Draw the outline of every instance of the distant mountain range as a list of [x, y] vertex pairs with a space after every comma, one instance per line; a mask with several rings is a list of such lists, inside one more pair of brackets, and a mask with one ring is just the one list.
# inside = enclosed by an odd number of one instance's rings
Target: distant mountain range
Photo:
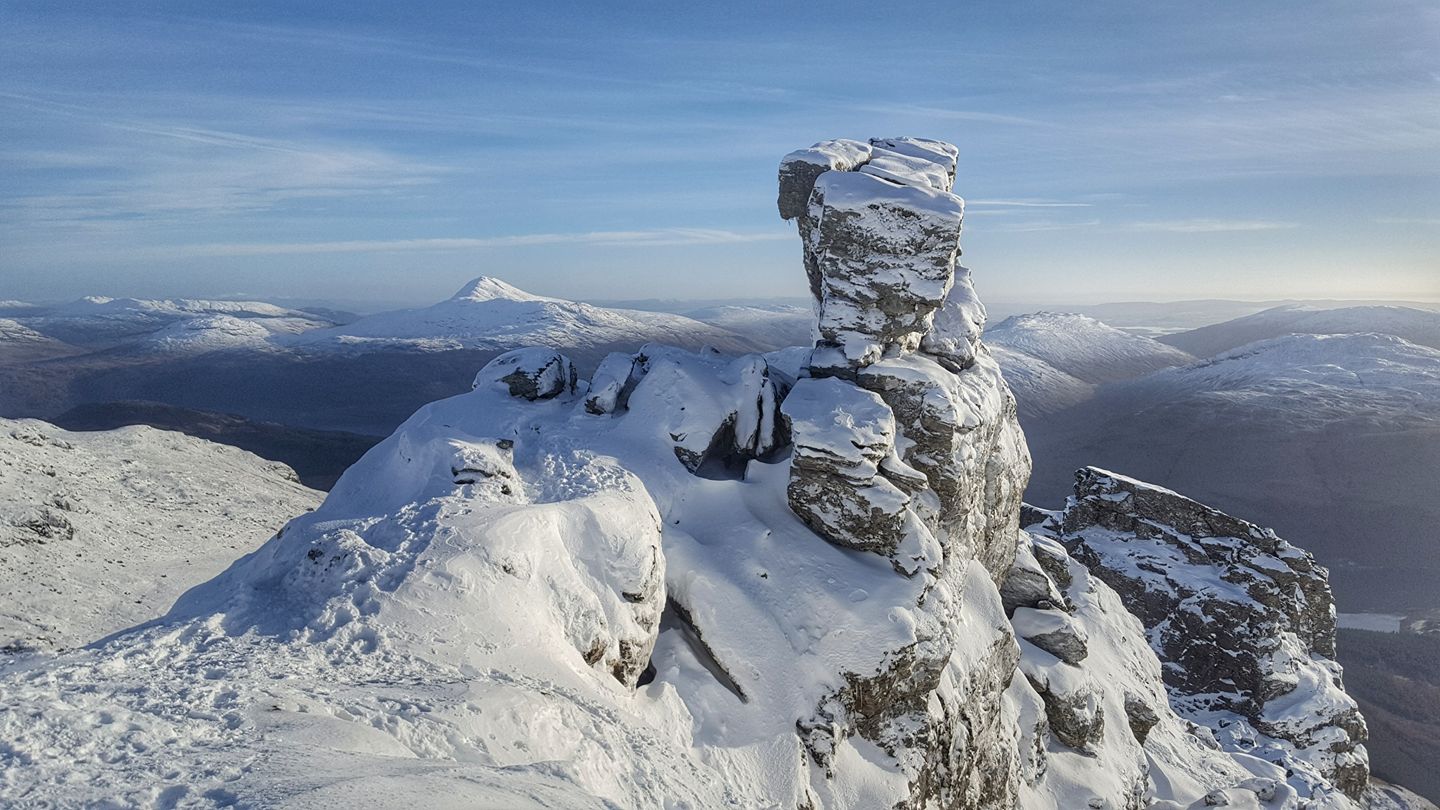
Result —
[[[1403, 541], [1438, 521], [1432, 471], [1439, 468], [1440, 314], [1419, 307], [1363, 306], [1328, 308], [1288, 304], [1152, 339], [1083, 313], [1043, 312], [1012, 316], [988, 327], [984, 336], [1014, 391], [1036, 465], [1029, 496], [1038, 503], [1056, 503], [1070, 490], [1072, 471], [1089, 463], [1128, 471], [1276, 526], [1313, 547], [1337, 568], [1336, 581], [1345, 610], [1410, 607], [1425, 592], [1424, 577], [1440, 575], [1440, 553], [1434, 541]], [[0, 314], [0, 415], [50, 418], [72, 426], [105, 427], [136, 421], [176, 428], [257, 450], [301, 468], [308, 481], [326, 487], [358, 453], [425, 403], [467, 390], [475, 370], [503, 350], [536, 343], [566, 350], [586, 374], [610, 351], [634, 351], [650, 341], [734, 353], [808, 344], [813, 316], [808, 305], [727, 303], [669, 313], [597, 306], [531, 294], [494, 278], [480, 277], [433, 306], [364, 316], [251, 302], [93, 298], [54, 307], [3, 301]], [[1122, 321], [1164, 323], [1257, 306], [1246, 302], [1200, 301], [1178, 303], [1168, 322], [1158, 318], [1169, 305], [1106, 304]]]
[[[534, 295], [493, 278], [479, 277], [446, 300], [429, 307], [357, 317], [315, 308], [293, 309], [260, 302], [89, 298], [52, 307], [5, 301], [0, 322], [0, 415], [57, 418], [74, 408], [109, 403], [149, 403], [316, 429], [385, 435], [422, 404], [467, 390], [475, 369], [506, 349], [539, 344], [565, 349], [587, 373], [610, 351], [633, 351], [650, 342], [739, 353], [768, 348], [775, 334], [755, 338], [683, 315], [608, 308]], [[731, 325], [749, 326], [745, 308]], [[783, 321], [788, 313], [771, 312]]]
[[[1028, 497], [1038, 503], [1057, 503], [1071, 490], [1073, 470], [1090, 463], [1123, 470], [1254, 518], [1304, 542], [1332, 567], [1336, 591], [1345, 610], [1407, 609], [1434, 606], [1433, 578], [1440, 576], [1440, 541], [1430, 528], [1440, 522], [1440, 350], [1405, 339], [1426, 340], [1440, 328], [1440, 314], [1396, 307], [1358, 307], [1321, 311], [1285, 307], [1164, 338], [1165, 343], [1138, 337], [1122, 343], [1084, 316], [1025, 316], [986, 332], [1015, 392], [1035, 465]], [[1096, 366], [1110, 363], [1119, 344], [1151, 362], [1173, 365], [1127, 378], [1114, 378], [1092, 385]], [[1184, 363], [1171, 345], [1203, 351], [1212, 346], [1224, 347], [1218, 354]]]

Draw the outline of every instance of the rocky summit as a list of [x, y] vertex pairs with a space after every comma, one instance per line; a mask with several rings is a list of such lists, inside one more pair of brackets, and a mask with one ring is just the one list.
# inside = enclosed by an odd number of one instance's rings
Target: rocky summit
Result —
[[743, 356], [654, 345], [605, 357], [589, 380], [553, 348], [507, 351], [477, 372], [472, 391], [425, 406], [343, 475], [327, 499], [149, 625], [64, 657], [0, 670], [2, 756], [27, 762], [0, 775], [0, 804], [43, 794], [71, 804], [126, 805], [189, 800], [300, 808], [341, 804], [536, 807], [1123, 810], [1219, 807], [1327, 810], [1392, 807], [1369, 789], [1362, 722], [1333, 662], [1333, 609], [1323, 568], [1271, 533], [1153, 486], [1089, 469], [1063, 513], [1021, 507], [1031, 463], [1010, 390], [982, 339], [985, 311], [959, 258], [964, 204], [954, 192], [958, 149], [935, 140], [829, 140], [787, 155], [779, 166], [779, 215], [795, 222], [816, 312], [815, 345]]

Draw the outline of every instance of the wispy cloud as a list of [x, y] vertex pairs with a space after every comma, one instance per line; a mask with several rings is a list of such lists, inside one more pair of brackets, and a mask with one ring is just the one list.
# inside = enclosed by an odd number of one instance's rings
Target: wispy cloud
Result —
[[1128, 230], [1148, 232], [1187, 233], [1247, 232], [1284, 230], [1299, 227], [1298, 223], [1258, 220], [1187, 219], [1183, 220], [1140, 222], [1130, 223]]
[[1099, 218], [1082, 221], [1035, 220], [1020, 222], [1009, 222], [1002, 224], [986, 224], [979, 229], [981, 233], [988, 232], [1023, 233], [1074, 230], [1084, 228], [1095, 228], [1102, 224]]
[[191, 258], [202, 257], [401, 252], [420, 251], [459, 251], [537, 246], [582, 244], [595, 246], [646, 247], [719, 244], [790, 240], [795, 237], [789, 232], [747, 232], [694, 228], [669, 228], [650, 230], [526, 234], [473, 238], [469, 237], [284, 243], [215, 243], [161, 247], [145, 251], [145, 255], [157, 258]]
[[1372, 220], [1377, 224], [1394, 225], [1419, 225], [1440, 226], [1440, 217], [1377, 217]]
[[985, 199], [970, 199], [966, 198], [966, 207], [1029, 208], [1054, 208], [1091, 207], [1093, 203], [1083, 202], [1071, 202], [1047, 200], [1007, 200]]

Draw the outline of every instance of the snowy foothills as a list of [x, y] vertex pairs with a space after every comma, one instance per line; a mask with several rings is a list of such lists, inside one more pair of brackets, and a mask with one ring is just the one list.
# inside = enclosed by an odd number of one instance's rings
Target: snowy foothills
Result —
[[1281, 302], [1160, 329], [1134, 306], [1023, 313], [987, 325], [983, 269], [958, 265], [965, 206], [955, 187], [957, 148], [933, 139], [828, 140], [783, 156], [778, 169], [778, 216], [793, 224], [812, 305], [704, 305], [669, 314], [546, 298], [484, 276], [430, 307], [365, 315], [260, 302], [89, 298], [61, 304], [0, 301], [0, 738], [0, 808], [707, 808], [982, 810], [1429, 810], [1440, 744], [1396, 714], [1369, 659], [1349, 690], [1346, 628], [1385, 629], [1429, 645], [1440, 627], [1437, 466], [1440, 462], [1440, 312], [1418, 306]]

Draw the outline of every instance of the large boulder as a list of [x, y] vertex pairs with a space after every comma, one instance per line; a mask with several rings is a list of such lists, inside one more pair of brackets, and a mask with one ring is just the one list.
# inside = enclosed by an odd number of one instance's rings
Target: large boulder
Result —
[[553, 398], [564, 393], [575, 393], [577, 380], [577, 371], [571, 360], [560, 352], [543, 347], [527, 347], [510, 351], [495, 357], [478, 372], [472, 385], [472, 389], [488, 387], [506, 391], [512, 396], [530, 401]]

